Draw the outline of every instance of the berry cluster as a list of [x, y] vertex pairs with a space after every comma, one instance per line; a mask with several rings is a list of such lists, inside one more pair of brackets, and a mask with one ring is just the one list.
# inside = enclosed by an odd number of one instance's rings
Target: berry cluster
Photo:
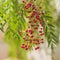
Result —
[[[35, 51], [36, 50], [40, 48], [39, 44], [43, 44], [44, 42], [44, 36], [43, 38], [44, 34], [43, 29], [42, 21], [40, 17], [40, 15], [37, 9], [33, 3], [32, 2], [28, 2], [25, 6], [24, 9], [27, 11], [28, 15], [30, 14], [30, 16], [28, 16], [25, 17], [29, 19], [28, 23], [28, 27], [25, 32], [25, 35], [23, 37], [24, 42], [27, 42], [25, 44], [23, 43], [21, 46], [21, 48], [28, 50], [29, 49], [33, 46], [37, 45], [37, 47], [35, 47]], [[23, 32], [20, 32], [20, 36], [22, 33]], [[41, 13], [44, 14], [44, 12]], [[24, 3], [24, 2], [23, 1], [23, 3]]]

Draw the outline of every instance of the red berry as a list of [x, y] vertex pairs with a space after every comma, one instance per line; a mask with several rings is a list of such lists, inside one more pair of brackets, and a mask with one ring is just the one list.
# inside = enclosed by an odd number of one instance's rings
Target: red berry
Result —
[[25, 44], [22, 44], [21, 48], [25, 48]]
[[35, 9], [35, 7], [36, 6], [32, 5], [32, 9]]
[[40, 48], [40, 47], [39, 46], [34, 49], [37, 50]]
[[40, 28], [40, 30], [43, 30], [43, 28]]
[[35, 37], [33, 36], [29, 37], [31, 38]]
[[42, 33], [42, 31], [40, 31], [38, 32]]
[[29, 23], [32, 23], [32, 21], [29, 21]]
[[21, 44], [24, 45], [26, 44]]
[[25, 3], [25, 0], [22, 0], [23, 3]]
[[29, 41], [27, 39], [24, 41]]
[[33, 20], [34, 23], [38, 22], [36, 21], [38, 20]]
[[24, 40], [26, 40], [26, 37], [23, 37]]
[[40, 21], [41, 26], [42, 25], [42, 21]]
[[36, 25], [31, 25], [33, 27]]
[[25, 45], [26, 48], [28, 45]]
[[37, 25], [38, 27], [40, 26], [38, 25]]
[[36, 16], [36, 19], [39, 20], [40, 20], [40, 18], [37, 14]]
[[38, 27], [36, 27], [33, 29], [38, 30]]
[[43, 38], [40, 40], [45, 40]]
[[30, 47], [30, 45], [25, 45], [25, 49], [28, 50]]
[[31, 34], [35, 31], [30, 30], [29, 29], [29, 33]]
[[40, 44], [39, 40], [35, 40], [34, 43], [35, 44]]
[[33, 34], [33, 32], [32, 32], [29, 34]]
[[26, 34], [26, 36], [29, 36], [29, 34]]
[[43, 36], [44, 34], [45, 33], [41, 33], [40, 36]]
[[45, 11], [43, 11], [40, 13], [44, 15], [45, 13]]
[[29, 30], [26, 30], [26, 32], [29, 32]]
[[32, 40], [30, 40], [30, 43], [32, 43]]
[[26, 18], [30, 18], [30, 16], [26, 16]]
[[25, 40], [27, 38], [24, 37], [23, 39]]
[[31, 6], [32, 5], [30, 1], [25, 7], [27, 9], [29, 9]]
[[37, 11], [37, 8], [35, 8], [35, 11]]
[[27, 27], [30, 28], [30, 26]]
[[31, 13], [31, 11], [26, 11], [29, 13]]
[[43, 41], [39, 42], [43, 44], [45, 42]]
[[34, 17], [35, 16], [37, 12], [35, 11], [33, 11], [32, 14], [31, 18], [32, 17]]
[[28, 48], [25, 48], [25, 50], [28, 50]]
[[20, 35], [22, 35], [22, 32], [20, 32]]
[[32, 30], [29, 30], [29, 32], [32, 32]]

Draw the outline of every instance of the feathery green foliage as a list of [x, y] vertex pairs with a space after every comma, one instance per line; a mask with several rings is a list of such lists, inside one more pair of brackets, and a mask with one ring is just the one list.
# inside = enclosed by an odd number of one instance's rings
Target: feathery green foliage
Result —
[[[11, 48], [14, 47], [13, 51], [9, 51], [12, 53], [12, 52], [15, 53], [16, 52], [15, 56], [18, 55], [19, 57], [20, 58], [24, 60], [26, 60], [26, 59], [25, 56], [26, 58], [25, 54], [26, 56], [26, 51], [22, 50], [20, 47], [20, 46], [23, 41], [22, 37], [20, 35], [20, 31], [23, 30], [24, 31], [26, 29], [27, 25], [26, 21], [24, 17], [25, 15], [26, 17], [26, 11], [22, 8], [24, 8], [24, 4], [21, 3], [21, 0], [20, 2], [17, 0], [0, 0], [0, 30], [4, 32], [5, 34], [5, 38], [6, 42], [8, 42], [10, 44]], [[43, 20], [43, 24], [45, 35], [48, 43], [48, 47], [49, 46], [53, 49], [55, 45], [59, 42], [58, 40], [57, 27], [55, 23], [56, 19], [55, 10], [54, 4], [51, 2], [54, 2], [54, 0], [53, 1], [51, 0], [41, 0], [43, 1], [39, 0], [36, 0], [35, 5], [38, 6], [42, 6], [42, 9], [45, 11], [45, 15], [41, 16], [42, 22]], [[7, 28], [5, 32], [4, 30], [4, 26], [7, 25]], [[11, 56], [14, 54], [9, 54]], [[35, 0], [31, 0], [33, 1]], [[23, 59], [24, 57], [25, 59]], [[24, 52], [21, 52], [22, 51]]]

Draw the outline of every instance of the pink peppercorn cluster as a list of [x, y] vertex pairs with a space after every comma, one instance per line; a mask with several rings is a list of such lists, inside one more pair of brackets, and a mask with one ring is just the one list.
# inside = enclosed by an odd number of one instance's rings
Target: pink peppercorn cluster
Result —
[[[40, 15], [36, 7], [35, 6], [32, 2], [28, 2], [28, 3], [26, 3], [25, 7], [24, 8], [27, 11], [28, 15], [30, 14], [30, 16], [26, 16], [26, 18], [28, 18], [30, 20], [28, 21], [28, 28], [26, 29], [25, 34], [23, 37], [24, 42], [26, 42], [26, 43], [22, 43], [21, 48], [25, 49], [25, 50], [29, 50], [33, 46], [37, 45], [37, 47], [35, 47], [35, 50], [38, 50], [41, 47], [39, 45], [44, 43], [44, 38], [43, 37], [44, 36], [44, 32], [43, 32], [43, 25], [42, 25], [42, 21], [40, 17]], [[23, 33], [21, 30], [20, 35], [22, 35]], [[27, 2], [23, 0], [23, 4], [24, 2]], [[44, 14], [44, 12], [42, 12], [41, 14]], [[32, 11], [30, 9], [32, 9]], [[35, 0], [34, 0], [35, 1]], [[31, 14], [30, 13], [31, 13]]]

